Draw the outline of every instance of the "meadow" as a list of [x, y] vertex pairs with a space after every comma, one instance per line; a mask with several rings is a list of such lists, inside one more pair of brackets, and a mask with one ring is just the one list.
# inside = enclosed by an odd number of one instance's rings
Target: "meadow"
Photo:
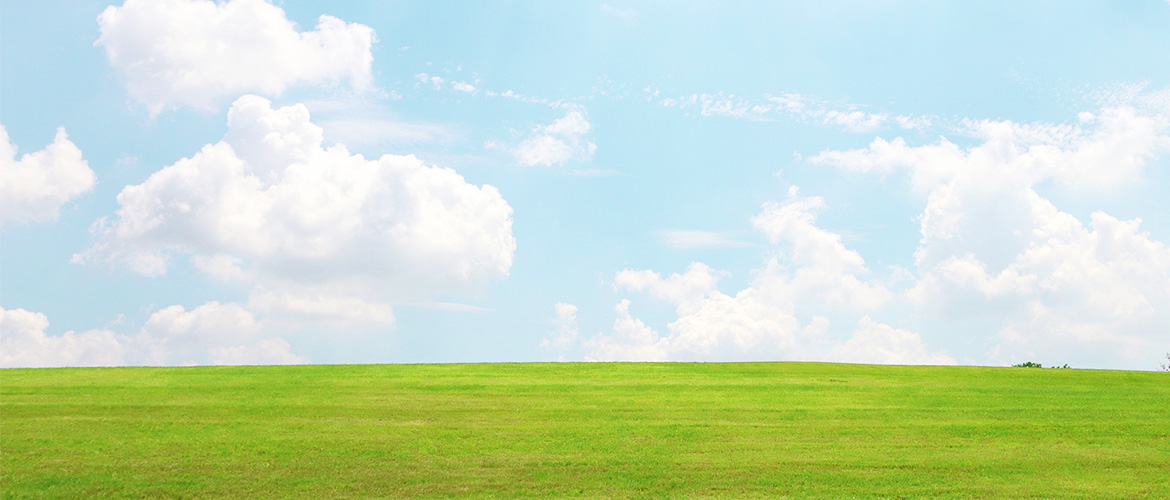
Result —
[[1027, 368], [878, 366], [811, 363], [553, 363], [541, 364], [360, 365], [328, 366], [40, 369], [0, 369], [0, 496], [7, 498], [1042, 498], [1170, 498], [1170, 373]]

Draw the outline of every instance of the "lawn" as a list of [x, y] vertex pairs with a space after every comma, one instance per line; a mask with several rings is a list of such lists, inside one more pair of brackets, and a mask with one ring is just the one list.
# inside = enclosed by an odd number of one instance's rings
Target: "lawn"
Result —
[[691, 364], [685, 363], [568, 363], [253, 367], [0, 369], [0, 493], [5, 498], [965, 498], [1170, 498], [1170, 373], [1020, 368], [879, 366], [807, 363]]

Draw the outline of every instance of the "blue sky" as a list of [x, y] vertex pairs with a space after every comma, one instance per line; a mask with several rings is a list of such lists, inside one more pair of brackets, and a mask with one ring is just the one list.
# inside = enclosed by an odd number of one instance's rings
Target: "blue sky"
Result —
[[821, 360], [850, 362], [1004, 365], [1026, 361], [1090, 368], [1156, 369], [1170, 342], [1170, 2], [684, 2], [501, 2], [497, 3], [188, 1], [128, 2], [3, 2], [0, 8], [0, 116], [10, 152], [0, 155], [0, 366], [34, 366], [596, 360]]

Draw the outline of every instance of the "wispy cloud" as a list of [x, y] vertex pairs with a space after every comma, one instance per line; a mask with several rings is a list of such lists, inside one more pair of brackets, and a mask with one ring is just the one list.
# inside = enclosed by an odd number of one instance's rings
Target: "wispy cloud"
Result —
[[[659, 101], [662, 106], [684, 110], [697, 109], [701, 116], [715, 116], [755, 121], [771, 121], [783, 116], [800, 121], [841, 129], [854, 133], [869, 133], [888, 127], [923, 130], [934, 125], [937, 120], [933, 117], [922, 115], [896, 115], [884, 112], [872, 112], [859, 105], [843, 102], [831, 102], [805, 95], [788, 93], [777, 96], [766, 95], [761, 102], [722, 92], [712, 93], [697, 93], [676, 97], [667, 97]], [[650, 100], [656, 99], [660, 92], [657, 88], [645, 87]]]
[[608, 4], [602, 4], [601, 9], [602, 13], [619, 19], [628, 25], [633, 25], [637, 23], [639, 17], [638, 12], [632, 9], [615, 7]]
[[551, 99], [521, 94], [510, 89], [501, 92], [492, 90], [484, 90], [484, 96], [491, 98], [503, 98], [531, 104], [539, 104], [558, 109], [583, 109], [583, 106], [565, 99]]
[[770, 105], [756, 105], [745, 99], [738, 98], [733, 94], [726, 94], [721, 92], [714, 94], [694, 94], [677, 98], [665, 98], [660, 103], [666, 107], [673, 107], [681, 109], [698, 108], [701, 115], [706, 116], [718, 116], [759, 121], [765, 121], [773, 119], [769, 115], [775, 108]]
[[720, 248], [740, 248], [756, 246], [752, 243], [746, 242], [733, 239], [722, 233], [699, 230], [665, 229], [655, 232], [656, 236], [663, 245], [676, 250], [686, 250]]
[[470, 313], [481, 313], [492, 312], [492, 309], [462, 303], [452, 302], [421, 302], [417, 303], [404, 304], [404, 306], [438, 311]]
[[566, 175], [578, 177], [606, 177], [620, 175], [624, 174], [620, 171], [611, 169], [573, 169], [565, 172]]
[[[452, 127], [436, 123], [406, 120], [396, 117], [390, 109], [379, 101], [362, 97], [351, 97], [322, 100], [312, 100], [303, 102], [316, 118], [315, 122], [324, 129], [325, 137], [331, 141], [345, 144], [352, 147], [377, 146], [411, 146], [428, 143], [457, 141], [460, 136]], [[403, 98], [394, 91], [385, 96], [393, 101]]]
[[427, 143], [452, 141], [458, 136], [447, 126], [432, 123], [401, 121], [390, 119], [368, 117], [370, 118], [353, 118], [329, 120], [319, 122], [329, 139], [351, 146], [385, 145], [394, 146], [411, 146]]

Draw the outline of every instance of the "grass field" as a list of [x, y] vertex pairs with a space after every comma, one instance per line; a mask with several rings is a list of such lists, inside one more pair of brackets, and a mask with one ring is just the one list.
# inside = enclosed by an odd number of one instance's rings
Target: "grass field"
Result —
[[963, 367], [900, 367], [803, 363], [719, 364], [610, 364], [606, 363], [62, 369], [0, 369], [0, 489], [4, 498], [523, 498], [527, 497], [644, 498], [1170, 498], [1170, 373]]

